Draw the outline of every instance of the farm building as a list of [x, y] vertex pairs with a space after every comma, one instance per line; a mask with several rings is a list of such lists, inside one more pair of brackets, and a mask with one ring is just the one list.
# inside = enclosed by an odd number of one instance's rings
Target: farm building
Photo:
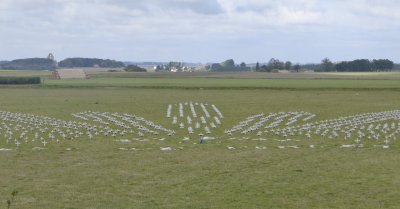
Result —
[[53, 72], [52, 77], [54, 79], [87, 79], [89, 78], [87, 74], [86, 74], [84, 70], [80, 69], [63, 69], [61, 70], [57, 70]]

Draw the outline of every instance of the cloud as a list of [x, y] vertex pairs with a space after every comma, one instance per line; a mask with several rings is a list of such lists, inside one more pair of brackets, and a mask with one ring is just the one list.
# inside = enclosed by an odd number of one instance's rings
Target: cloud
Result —
[[[133, 53], [141, 59], [166, 59], [184, 57], [206, 61], [212, 56], [223, 57], [224, 53], [248, 59], [252, 56], [239, 52], [233, 53], [226, 47], [232, 46], [248, 52], [248, 47], [260, 55], [265, 50], [261, 47], [276, 49], [279, 56], [286, 56], [285, 52], [275, 48], [290, 48], [293, 54], [289, 58], [295, 58], [296, 54], [306, 48], [323, 51], [330, 55], [340, 57], [340, 52], [336, 51], [332, 52], [326, 47], [346, 45], [348, 52], [357, 55], [360, 44], [369, 49], [377, 49], [377, 43], [382, 43], [379, 49], [389, 49], [400, 41], [397, 37], [400, 20], [400, 3], [395, 0], [380, 1], [376, 0], [340, 0], [334, 1], [312, 0], [132, 0], [0, 0], [0, 38], [8, 41], [0, 43], [0, 47], [10, 50], [0, 52], [0, 60], [23, 56], [31, 56], [53, 49], [64, 49], [61, 56], [69, 56], [80, 53], [89, 56], [109, 56], [106, 51], [113, 51], [112, 55], [124, 59], [133, 59], [126, 53], [135, 46], [140, 53]], [[176, 55], [169, 55], [165, 52], [158, 54], [153, 53], [161, 48], [165, 51], [175, 51]], [[318, 53], [301, 59], [317, 60]], [[214, 54], [207, 51], [212, 46], [222, 48], [213, 50]], [[32, 47], [29, 52], [23, 51], [25, 45]], [[179, 45], [182, 49], [177, 50], [173, 47]], [[271, 53], [264, 56], [275, 56]], [[393, 57], [399, 53], [393, 52]]]
[[133, 1], [119, 0], [104, 0], [100, 2], [109, 5], [117, 5], [121, 7], [127, 8], [129, 9], [136, 8], [149, 11], [153, 9], [162, 10], [172, 11], [177, 12], [186, 11], [190, 11], [201, 14], [217, 14], [222, 12], [220, 6], [216, 0], [137, 0]]
[[363, 28], [371, 23], [380, 28], [384, 28], [400, 24], [400, 15], [396, 12], [400, 6], [394, 1], [389, 1], [382, 3], [372, 0], [339, 1], [328, 4], [318, 0], [238, 0], [234, 1], [230, 0], [137, 0], [133, 1], [119, 0], [86, 0], [82, 1], [74, 0], [0, 0], [0, 17], [1, 27], [11, 26], [31, 28], [31, 31], [40, 30], [44, 27], [50, 27], [57, 30], [61, 28], [78, 28], [77, 33], [82, 33], [85, 27], [90, 32], [94, 29], [101, 31], [110, 30], [121, 30], [126, 32], [128, 28], [132, 28], [132, 32], [151, 32], [156, 33], [168, 30], [168, 32], [178, 34], [185, 33], [189, 30], [197, 30], [201, 28], [208, 33], [226, 33], [242, 31], [257, 30], [270, 27], [279, 28], [309, 26], [341, 27], [345, 26]]

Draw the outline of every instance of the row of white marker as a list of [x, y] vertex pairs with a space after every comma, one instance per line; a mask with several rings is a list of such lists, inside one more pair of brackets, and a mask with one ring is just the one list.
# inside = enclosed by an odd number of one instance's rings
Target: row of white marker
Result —
[[[102, 112], [85, 111], [87, 112], [80, 112], [82, 113], [73, 114], [73, 116], [77, 116], [81, 119], [104, 125], [116, 127], [126, 130], [130, 131], [135, 128], [141, 132], [157, 135], [161, 132], [167, 133], [169, 135], [175, 134], [175, 132], [162, 126], [138, 116], [129, 114]], [[138, 134], [141, 135], [143, 134]]]
[[0, 140], [3, 139], [8, 144], [13, 143], [17, 146], [19, 146], [23, 143], [27, 144], [32, 143], [40, 143], [44, 146], [51, 142], [56, 142], [58, 143], [62, 140], [71, 140], [83, 138], [93, 139], [93, 132], [98, 128], [85, 122], [65, 121], [54, 118], [29, 114], [7, 112], [5, 111], [0, 111]]
[[[386, 144], [395, 141], [400, 134], [400, 110], [396, 110], [392, 111], [388, 111], [372, 113], [368, 113], [343, 117], [336, 119], [319, 121], [311, 123], [300, 124], [295, 126], [290, 123], [283, 125], [280, 117], [274, 122], [261, 129], [264, 123], [270, 119], [274, 114], [264, 117], [262, 114], [251, 117], [226, 132], [228, 135], [237, 132], [241, 132], [242, 134], [257, 133], [258, 137], [264, 134], [271, 134], [277, 137], [282, 137], [284, 138], [297, 136], [297, 137], [309, 139], [315, 138], [320, 139], [334, 139], [353, 140], [357, 143], [361, 143], [362, 140], [368, 140], [377, 142], [382, 141]], [[282, 125], [276, 126], [277, 121]]]
[[163, 127], [141, 117], [129, 114], [111, 113], [103, 113], [90, 111], [73, 114], [73, 116], [82, 121], [66, 121], [54, 118], [29, 114], [7, 112], [5, 111], [0, 111], [0, 142], [3, 141], [7, 144], [13, 143], [18, 146], [22, 144], [36, 143], [41, 142], [45, 147], [47, 143], [55, 142], [59, 143], [65, 140], [93, 139], [97, 136], [108, 137], [123, 137], [128, 134], [132, 135], [145, 136], [145, 134], [157, 135], [160, 133], [165, 133], [169, 135], [175, 135], [174, 131]]
[[[197, 114], [195, 108], [195, 104], [196, 106], [200, 105], [201, 108], [207, 118], [211, 117], [211, 116], [206, 107], [207, 104], [199, 103], [188, 102], [184, 103], [180, 103], [178, 104], [179, 108], [179, 117], [184, 117], [184, 106], [190, 105], [189, 106], [190, 110], [193, 118], [197, 118]], [[171, 104], [169, 104], [167, 108], [167, 112], [166, 116], [167, 118], [171, 118], [172, 116], [173, 105]], [[216, 113], [221, 119], [225, 117], [223, 115], [221, 112], [216, 106], [217, 105], [212, 104], [211, 106]]]
[[[207, 134], [211, 134], [211, 129], [215, 129], [223, 122], [221, 121], [224, 117], [220, 110], [213, 103], [211, 106], [215, 113], [213, 117], [207, 108], [208, 104], [201, 103], [195, 102], [184, 102], [186, 103], [181, 103], [173, 105], [169, 104], [167, 108], [167, 118], [172, 118], [172, 124], [179, 126], [180, 129], [185, 129], [186, 126], [188, 134], [193, 134], [198, 130], [200, 134], [203, 130]], [[172, 116], [172, 112], [174, 106], [178, 108], [178, 116]], [[188, 106], [189, 114], [185, 116], [185, 107]], [[202, 112], [204, 114], [199, 117], [198, 112]], [[197, 106], [201, 111], [195, 111]]]
[[231, 135], [236, 132], [239, 132], [243, 134], [247, 134], [252, 132], [257, 131], [264, 127], [266, 129], [272, 129], [278, 127], [282, 125], [287, 126], [292, 125], [300, 121], [306, 121], [310, 120], [315, 117], [315, 115], [307, 112], [280, 112], [276, 113], [265, 114], [263, 113], [252, 116], [241, 122], [225, 132], [227, 134]]

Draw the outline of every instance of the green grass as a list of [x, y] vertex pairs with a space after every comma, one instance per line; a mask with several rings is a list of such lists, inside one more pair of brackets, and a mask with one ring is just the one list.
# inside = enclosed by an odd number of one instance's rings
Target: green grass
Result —
[[394, 78], [399, 79], [400, 77], [400, 72], [396, 71], [394, 72], [338, 72], [322, 73], [320, 74], [329, 75], [333, 75], [350, 76], [366, 78], [370, 77], [375, 78]]
[[400, 80], [361, 80], [339, 79], [253, 79], [205, 78], [92, 78], [87, 80], [78, 79], [68, 80], [45, 80], [43, 84], [47, 87], [111, 87], [138, 88], [176, 88], [197, 89], [201, 88], [218, 89], [300, 89], [351, 89], [389, 89], [400, 90]]
[[60, 148], [38, 152], [23, 150], [1, 156], [8, 161], [6, 169], [2, 170], [2, 194], [15, 188], [20, 192], [16, 202], [16, 208], [200, 208], [398, 208], [399, 180], [397, 166], [397, 151], [387, 151], [366, 149], [362, 150], [321, 149], [315, 150], [287, 150], [283, 151], [272, 149], [265, 151], [256, 151], [252, 149], [244, 149], [231, 152], [220, 146], [194, 147], [187, 150], [163, 153], [156, 149], [134, 152], [125, 152], [116, 150], [117, 146], [103, 142], [93, 142], [89, 148], [75, 145], [78, 150], [67, 152]]
[[[292, 142], [300, 145], [301, 149], [278, 149], [279, 142], [273, 141], [231, 140], [221, 133], [250, 115], [266, 112], [291, 111], [307, 111], [317, 114], [317, 120], [328, 119], [360, 113], [400, 109], [399, 83], [383, 80], [315, 80], [259, 79], [143, 78], [139, 79], [95, 78], [90, 80], [46, 81], [42, 87], [0, 88], [0, 110], [46, 115], [66, 120], [73, 120], [71, 113], [87, 110], [120, 112], [136, 114], [170, 127], [170, 121], [165, 118], [166, 106], [171, 103], [190, 101], [206, 102], [216, 104], [226, 116], [221, 129], [212, 135], [222, 137], [202, 145], [193, 144], [197, 138], [185, 143], [181, 139], [186, 135], [181, 133], [164, 141], [159, 141], [150, 137], [148, 142], [116, 143], [109, 139], [100, 139], [93, 141], [82, 140], [49, 145], [47, 150], [37, 151], [32, 150], [33, 144], [10, 152], [0, 152], [0, 203], [5, 202], [12, 190], [19, 190], [14, 208], [219, 208], [399, 208], [400, 182], [398, 162], [399, 145], [393, 144], [389, 150], [367, 146], [361, 149], [342, 149], [338, 146], [342, 141], [323, 141], [319, 140]], [[158, 147], [183, 147], [183, 149], [163, 153]], [[120, 147], [141, 149], [141, 151], [121, 151]], [[256, 150], [254, 146], [266, 146], [267, 150]], [[310, 144], [319, 145], [314, 149], [306, 148]], [[236, 150], [227, 150], [227, 145], [236, 147]], [[0, 141], [0, 148], [9, 146]], [[65, 150], [72, 147], [72, 151]]]
[[335, 72], [327, 73], [314, 73], [310, 72], [300, 73], [275, 73], [253, 72], [236, 72], [238, 73], [230, 72], [226, 73], [212, 72], [199, 72], [169, 73], [153, 72], [145, 73], [123, 72], [115, 72], [111, 73], [107, 72], [89, 70], [87, 71], [92, 77], [121, 78], [239, 78], [239, 79], [243, 78], [264, 79], [264, 78], [275, 79], [279, 78], [284, 79], [387, 79], [400, 79], [400, 72], [366, 72], [360, 73], [356, 72], [352, 73]]
[[41, 77], [46, 78], [50, 77], [51, 73], [51, 71], [46, 71], [28, 70], [0, 70], [0, 77]]

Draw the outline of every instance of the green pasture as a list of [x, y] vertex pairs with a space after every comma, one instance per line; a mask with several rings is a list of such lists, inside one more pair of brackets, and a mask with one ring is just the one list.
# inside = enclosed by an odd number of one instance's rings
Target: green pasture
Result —
[[303, 72], [297, 73], [285, 72], [275, 73], [253, 72], [185, 72], [179, 73], [157, 72], [140, 73], [130, 72], [109, 72], [94, 70], [89, 69], [85, 71], [92, 76], [90, 77], [123, 78], [236, 78], [240, 79], [244, 78], [275, 79], [378, 79], [385, 80], [396, 79], [400, 79], [400, 71], [388, 72], [331, 72], [327, 73], [313, 72]]
[[[364, 208], [400, 208], [399, 145], [393, 143], [389, 150], [372, 146], [377, 143], [367, 142], [365, 148], [340, 149], [341, 140], [301, 139], [289, 143], [289, 145], [299, 145], [299, 149], [277, 149], [278, 145], [287, 145], [272, 138], [265, 141], [255, 141], [253, 135], [246, 139], [239, 135], [233, 139], [222, 132], [249, 116], [263, 112], [296, 111], [305, 111], [317, 114], [316, 121], [363, 113], [400, 109], [400, 84], [399, 80], [319, 79], [249, 79], [215, 78], [124, 78], [99, 76], [86, 80], [47, 80], [41, 85], [22, 87], [0, 87], [0, 110], [50, 116], [66, 120], [75, 120], [70, 114], [86, 110], [116, 112], [135, 114], [156, 122], [168, 128], [172, 128], [171, 120], [166, 118], [167, 105], [189, 101], [205, 102], [217, 105], [225, 117], [221, 128], [211, 135], [217, 138], [202, 145], [197, 144], [199, 138], [193, 135], [189, 141], [182, 140], [187, 134], [181, 132], [163, 141], [148, 136], [146, 142], [136, 141], [124, 144], [103, 138], [93, 140], [69, 141], [58, 144], [49, 144], [45, 150], [33, 150], [38, 144], [25, 145], [17, 148], [0, 141], [0, 148], [13, 148], [13, 151], [0, 151], [0, 208], [6, 208], [6, 201], [14, 189], [19, 192], [12, 208], [202, 208]], [[160, 146], [177, 148], [172, 151], [160, 151]], [[256, 150], [255, 146], [265, 146], [266, 150]], [[236, 150], [228, 150], [226, 146], [234, 146]], [[310, 143], [317, 146], [313, 149], [309, 148]]]
[[400, 72], [396, 71], [394, 72], [337, 72], [321, 73], [319, 74], [326, 75], [336, 75], [341, 76], [358, 77], [368, 79], [366, 78], [371, 78], [380, 79], [378, 78], [385, 79], [383, 78], [391, 79], [389, 78], [395, 79], [399, 79], [400, 77]]
[[110, 87], [133, 88], [165, 88], [208, 89], [285, 89], [310, 89], [314, 90], [341, 89], [389, 89], [400, 90], [400, 80], [362, 80], [340, 79], [243, 79], [221, 78], [92, 78], [87, 80], [78, 79], [68, 80], [45, 80], [43, 85], [46, 87], [73, 87], [77, 88], [86, 87]]
[[0, 70], [0, 77], [28, 77], [33, 76], [38, 77], [36, 76], [47, 78], [51, 76], [51, 71], [43, 71], [25, 70]]

